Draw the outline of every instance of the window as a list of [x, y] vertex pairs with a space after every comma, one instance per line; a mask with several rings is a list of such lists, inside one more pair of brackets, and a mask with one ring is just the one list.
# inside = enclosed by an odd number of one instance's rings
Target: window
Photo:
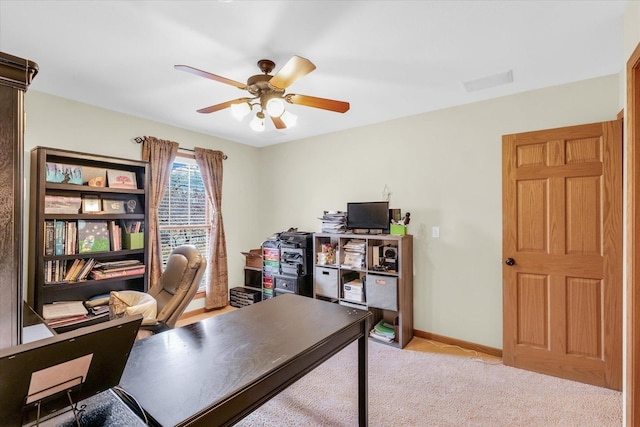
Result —
[[[163, 268], [169, 255], [174, 248], [183, 244], [193, 244], [206, 257], [208, 253], [209, 243], [211, 232], [211, 212], [206, 197], [202, 176], [194, 158], [180, 157], [175, 159], [171, 170], [169, 183], [158, 210]], [[204, 274], [200, 287], [204, 287], [207, 274]]]

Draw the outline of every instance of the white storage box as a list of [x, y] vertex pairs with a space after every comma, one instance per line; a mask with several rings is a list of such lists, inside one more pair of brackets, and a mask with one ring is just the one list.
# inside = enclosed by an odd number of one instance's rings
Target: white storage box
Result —
[[347, 282], [343, 286], [343, 297], [344, 299], [356, 302], [364, 302], [364, 295], [363, 286], [362, 282], [358, 279]]

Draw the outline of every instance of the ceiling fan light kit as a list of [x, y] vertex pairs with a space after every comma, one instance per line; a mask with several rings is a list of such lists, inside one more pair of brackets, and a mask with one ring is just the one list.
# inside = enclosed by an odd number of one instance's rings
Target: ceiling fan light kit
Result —
[[251, 111], [252, 110], [250, 104], [247, 102], [241, 102], [243, 103], [239, 103], [233, 104], [231, 106], [231, 112], [234, 118], [235, 118], [239, 121], [242, 121]]
[[275, 63], [267, 59], [258, 60], [257, 64], [262, 73], [249, 77], [246, 84], [242, 83], [185, 65], [175, 65], [174, 68], [207, 78], [248, 91], [254, 97], [237, 99], [196, 110], [200, 113], [211, 113], [230, 107], [232, 116], [240, 122], [256, 107], [257, 112], [250, 122], [250, 128], [257, 132], [262, 132], [265, 128], [265, 118], [267, 114], [277, 129], [292, 128], [296, 123], [298, 117], [285, 109], [285, 102], [342, 113], [348, 111], [350, 107], [348, 102], [333, 100], [305, 95], [285, 94], [286, 89], [292, 84], [312, 71], [317, 67], [307, 59], [297, 56], [293, 56], [274, 76], [269, 74], [275, 67]]

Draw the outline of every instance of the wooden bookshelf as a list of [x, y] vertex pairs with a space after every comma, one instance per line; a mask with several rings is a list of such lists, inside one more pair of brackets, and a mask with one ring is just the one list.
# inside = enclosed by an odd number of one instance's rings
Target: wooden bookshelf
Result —
[[[149, 164], [145, 162], [37, 146], [31, 152], [29, 264], [28, 271], [28, 303], [39, 315], [43, 314], [43, 305], [61, 301], [85, 301], [97, 295], [105, 295], [114, 290], [134, 290], [146, 292], [148, 288], [148, 269], [143, 273], [98, 280], [92, 280], [90, 273], [82, 280], [69, 279], [69, 270], [77, 259], [83, 262], [94, 260], [99, 263], [127, 260], [136, 260], [146, 267], [148, 263], [148, 223], [149, 201], [147, 195], [149, 184]], [[108, 176], [123, 175], [131, 188], [109, 187]], [[125, 234], [124, 228], [131, 223], [138, 224], [140, 233], [135, 241]], [[99, 319], [93, 318], [65, 327], [66, 330], [106, 320], [108, 316]], [[64, 234], [50, 236], [52, 223], [55, 231], [56, 224], [64, 228]], [[90, 186], [86, 177], [104, 174], [104, 179], [93, 180]], [[96, 226], [96, 233], [89, 233], [85, 229], [90, 226]], [[53, 171], [54, 165], [62, 165], [57, 176]], [[96, 182], [105, 186], [95, 186]]]

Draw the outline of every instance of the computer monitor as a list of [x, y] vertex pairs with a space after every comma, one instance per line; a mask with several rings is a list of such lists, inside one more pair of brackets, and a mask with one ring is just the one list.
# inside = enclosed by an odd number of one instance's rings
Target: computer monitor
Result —
[[379, 202], [349, 202], [347, 205], [347, 228], [354, 230], [356, 229], [385, 231], [389, 229], [390, 225], [389, 202], [385, 201]]
[[0, 370], [2, 377], [0, 384], [0, 418], [2, 426], [18, 426], [35, 421], [37, 416], [37, 407], [40, 403], [40, 420], [45, 419], [53, 413], [70, 405], [70, 401], [77, 402], [118, 385], [142, 320], [141, 315], [117, 319], [60, 334], [52, 337], [6, 349], [0, 350]]

